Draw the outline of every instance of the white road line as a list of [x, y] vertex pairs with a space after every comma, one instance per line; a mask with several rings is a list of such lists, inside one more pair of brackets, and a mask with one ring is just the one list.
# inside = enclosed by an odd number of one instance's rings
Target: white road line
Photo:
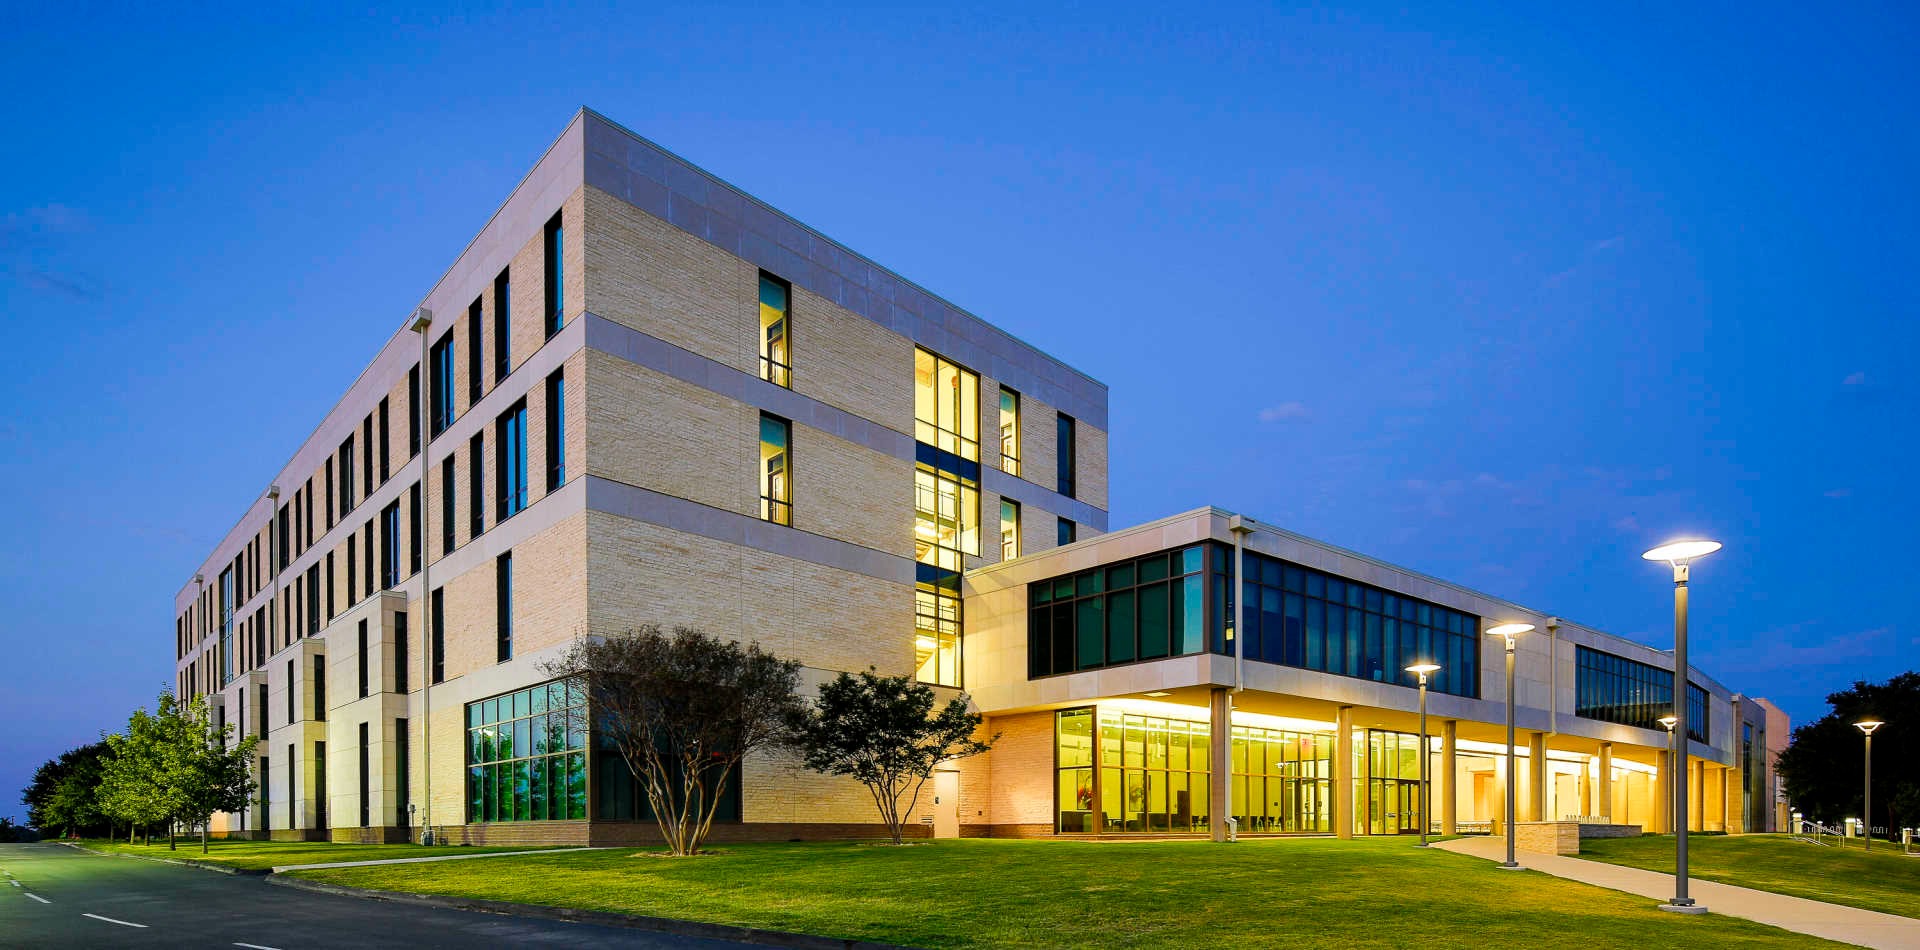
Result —
[[49, 904], [52, 902], [48, 900], [30, 892], [26, 892], [26, 896], [34, 900], [43, 904]]
[[243, 942], [234, 942], [234, 946], [246, 948], [251, 948], [251, 950], [279, 950], [279, 948], [275, 948]]
[[125, 921], [90, 913], [83, 913], [83, 916], [106, 922], [135, 928], [146, 929], [147, 925]]

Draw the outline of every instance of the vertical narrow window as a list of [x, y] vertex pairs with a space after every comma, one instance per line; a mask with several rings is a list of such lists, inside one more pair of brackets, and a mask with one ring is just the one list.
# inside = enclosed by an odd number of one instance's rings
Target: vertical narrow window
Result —
[[305, 603], [307, 635], [314, 636], [319, 633], [321, 618], [320, 609], [321, 605], [320, 594], [320, 563], [309, 565], [305, 581]]
[[1020, 402], [1018, 393], [1003, 386], [1000, 390], [1000, 415], [999, 420], [1001, 451], [1001, 467], [1004, 472], [1015, 475], [1020, 474]]
[[269, 787], [270, 757], [264, 755], [259, 757], [259, 780], [258, 784], [259, 796], [258, 805], [262, 829], [270, 828], [270, 798]]
[[410, 739], [408, 718], [395, 718], [395, 821], [403, 826], [411, 826], [410, 803]]
[[915, 619], [916, 680], [931, 684], [957, 687], [961, 685], [960, 651], [962, 605], [958, 590], [958, 575], [948, 575], [939, 581], [922, 581], [916, 584]]
[[358, 754], [359, 826], [364, 827], [370, 826], [369, 735], [369, 723], [361, 722], [358, 728]]
[[1077, 537], [1077, 525], [1072, 520], [1062, 517], [1057, 522], [1057, 544], [1062, 546], [1074, 543]]
[[329, 456], [324, 467], [323, 495], [325, 499], [325, 515], [324, 526], [328, 531], [335, 525], [335, 505], [334, 470], [335, 460]]
[[1075, 464], [1075, 420], [1064, 412], [1057, 415], [1057, 492], [1069, 498], [1076, 496]]
[[343, 442], [339, 451], [339, 518], [344, 521], [355, 505], [353, 467], [354, 439], [350, 434]]
[[432, 592], [430, 603], [430, 664], [431, 670], [430, 681], [436, 685], [444, 680], [444, 589], [437, 589]]
[[456, 545], [456, 509], [455, 457], [452, 453], [442, 460], [440, 468], [441, 492], [441, 513], [442, 517], [441, 534], [443, 556], [452, 552]]
[[267, 684], [262, 683], [257, 686], [256, 697], [256, 731], [258, 736], [264, 739], [268, 733], [268, 718], [269, 688]]
[[323, 830], [327, 828], [327, 795], [325, 790], [329, 787], [326, 776], [326, 742], [317, 740], [314, 744], [314, 765], [316, 794], [314, 800], [314, 829]]
[[347, 601], [349, 608], [358, 602], [357, 551], [357, 534], [349, 534], [346, 540], [346, 585]]
[[374, 559], [375, 555], [374, 533], [375, 529], [374, 522], [370, 519], [365, 526], [363, 542], [363, 569], [364, 597], [371, 597], [374, 591], [375, 575]]
[[289, 505], [281, 505], [276, 515], [275, 535], [277, 564], [275, 572], [284, 572], [287, 568], [290, 558], [290, 540], [288, 536], [291, 526]]
[[436, 437], [446, 430], [454, 420], [454, 342], [451, 329], [430, 349], [430, 434]]
[[496, 602], [497, 662], [506, 662], [513, 657], [512, 588], [512, 553], [507, 551], [496, 559]]
[[335, 586], [334, 551], [327, 551], [325, 558], [325, 613], [326, 619], [329, 623], [336, 616], [335, 603]]
[[1020, 556], [1020, 530], [1021, 508], [1018, 502], [1003, 498], [1001, 502], [1001, 523], [1000, 528], [1002, 560], [1010, 560]]
[[510, 323], [511, 299], [510, 272], [504, 269], [495, 279], [493, 289], [494, 299], [493, 313], [494, 381], [496, 385], [507, 377], [511, 370], [511, 342]]
[[497, 501], [496, 522], [503, 521], [524, 509], [528, 503], [526, 428], [526, 406], [524, 398], [500, 416], [496, 423], [496, 497]]
[[393, 651], [393, 675], [394, 691], [403, 695], [409, 692], [409, 664], [410, 648], [409, 613], [404, 609], [395, 613], [393, 617], [394, 644]]
[[557, 213], [545, 226], [545, 335], [547, 339], [559, 332], [564, 321], [565, 294], [564, 289], [564, 230], [562, 216]]
[[915, 353], [916, 413], [916, 440], [970, 461], [979, 461], [979, 380], [977, 374], [932, 353], [917, 349]]
[[327, 709], [325, 687], [325, 657], [321, 655], [314, 655], [313, 660], [313, 681], [312, 691], [315, 705], [313, 719], [317, 721], [325, 721]]
[[[297, 701], [295, 683], [295, 662], [292, 658], [285, 663], [286, 689], [286, 695], [285, 700], [287, 723], [292, 724], [297, 721], [296, 716]], [[289, 765], [293, 764], [290, 758]]]
[[381, 525], [380, 575], [382, 589], [391, 590], [397, 588], [400, 559], [399, 545], [400, 537], [399, 503], [395, 500], [382, 510]]
[[303, 516], [302, 505], [302, 495], [300, 490], [296, 490], [292, 498], [291, 521], [291, 527], [293, 531], [293, 555], [296, 556], [304, 550], [304, 537], [305, 533], [302, 527]]
[[775, 385], [791, 388], [790, 373], [790, 285], [762, 271], [759, 278], [760, 352], [760, 376]]
[[235, 593], [234, 569], [230, 566], [220, 575], [218, 592], [219, 604], [218, 608], [221, 626], [220, 645], [221, 685], [225, 685], [233, 680], [236, 674], [234, 649], [235, 643], [235, 626], [234, 617], [236, 604]]
[[470, 485], [468, 493], [469, 525], [469, 539], [478, 538], [485, 530], [484, 500], [485, 496], [484, 475], [484, 433], [477, 433], [470, 438], [468, 468]]
[[416, 364], [408, 369], [407, 394], [408, 458], [412, 459], [418, 455], [421, 449], [421, 440], [420, 419], [421, 415], [420, 366]]
[[294, 743], [288, 743], [286, 747], [286, 784], [288, 808], [288, 826], [289, 830], [294, 828], [296, 821], [295, 813], [297, 798], [297, 772]]
[[483, 389], [483, 298], [476, 297], [469, 307], [467, 322], [467, 339], [468, 401], [470, 406], [481, 401]]
[[370, 496], [378, 486], [374, 474], [374, 461], [376, 451], [374, 441], [374, 416], [370, 412], [363, 420], [361, 431], [361, 439], [364, 444], [361, 454], [363, 491]]
[[391, 477], [390, 453], [389, 398], [383, 397], [380, 401], [377, 408], [378, 428], [377, 433], [380, 480], [382, 484]]
[[358, 696], [362, 698], [369, 696], [369, 627], [368, 620], [364, 618], [358, 622], [356, 659], [358, 686]]
[[409, 487], [409, 542], [408, 561], [411, 575], [419, 572], [422, 566], [424, 547], [424, 514], [422, 492], [422, 485], [417, 482]]
[[760, 513], [763, 520], [782, 525], [791, 525], [792, 505], [789, 448], [791, 426], [787, 420], [763, 413], [760, 420], [760, 460], [761, 464]]
[[545, 386], [545, 451], [547, 463], [545, 491], [551, 493], [565, 483], [567, 477], [565, 451], [565, 389], [563, 371], [557, 370], [547, 378]]

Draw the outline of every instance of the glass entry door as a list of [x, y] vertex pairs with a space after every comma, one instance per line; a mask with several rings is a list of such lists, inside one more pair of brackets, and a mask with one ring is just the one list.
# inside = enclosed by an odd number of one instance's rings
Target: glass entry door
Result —
[[1419, 766], [1419, 736], [1412, 734], [1367, 729], [1365, 744], [1363, 785], [1366, 810], [1360, 826], [1364, 833], [1376, 835], [1419, 834], [1421, 820]]

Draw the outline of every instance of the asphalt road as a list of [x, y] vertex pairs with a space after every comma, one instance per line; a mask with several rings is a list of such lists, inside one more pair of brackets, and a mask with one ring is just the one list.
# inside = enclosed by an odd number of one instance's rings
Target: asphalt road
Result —
[[738, 948], [746, 944], [666, 935], [615, 927], [518, 918], [324, 894], [269, 884], [260, 876], [231, 875], [138, 859], [102, 856], [54, 844], [0, 845], [0, 948], [58, 947], [67, 950], [98, 947], [233, 947], [275, 950], [321, 947], [459, 948], [463, 950], [511, 946], [589, 948]]

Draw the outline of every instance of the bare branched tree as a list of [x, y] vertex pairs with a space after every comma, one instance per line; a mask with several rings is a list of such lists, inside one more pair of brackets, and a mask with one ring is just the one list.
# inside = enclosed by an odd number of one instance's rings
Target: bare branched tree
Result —
[[578, 677], [587, 685], [592, 730], [615, 748], [644, 792], [668, 847], [674, 856], [697, 855], [730, 783], [738, 780], [740, 764], [749, 754], [788, 743], [791, 725], [804, 708], [798, 693], [800, 663], [780, 659], [753, 644], [744, 646], [680, 626], [668, 634], [650, 624], [622, 635], [581, 639], [548, 669], [554, 675]]

